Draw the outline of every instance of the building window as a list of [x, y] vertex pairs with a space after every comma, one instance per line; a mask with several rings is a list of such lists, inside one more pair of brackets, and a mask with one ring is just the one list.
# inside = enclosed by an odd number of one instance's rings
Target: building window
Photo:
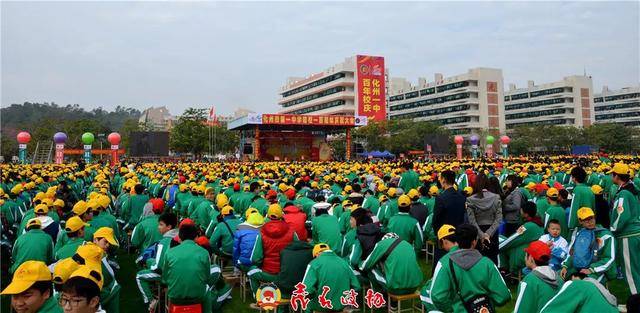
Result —
[[454, 89], [465, 87], [469, 85], [469, 82], [467, 81], [461, 81], [463, 82], [458, 82], [444, 85], [436, 87], [437, 91], [438, 92], [442, 92]]
[[346, 73], [342, 72], [341, 73], [337, 73], [332, 75], [310, 83], [282, 93], [283, 98], [284, 97], [288, 97], [294, 94], [325, 84], [338, 79], [346, 77]]
[[337, 101], [333, 101], [308, 107], [306, 108], [293, 111], [286, 113], [287, 114], [306, 114], [312, 112], [323, 110], [329, 108], [338, 106], [343, 105], [345, 104], [345, 100], [335, 100]]
[[543, 100], [537, 101], [506, 105], [504, 110], [514, 110], [526, 108], [530, 108], [548, 105], [556, 104], [561, 103], [565, 103], [567, 99], [563, 98], [557, 98], [553, 99]]
[[458, 105], [441, 108], [435, 109], [426, 110], [415, 112], [401, 114], [389, 117], [391, 119], [413, 119], [421, 117], [434, 116], [439, 115], [468, 110], [471, 108], [470, 104], [461, 104], [463, 105]]
[[598, 121], [605, 120], [620, 118], [636, 117], [640, 117], [640, 111], [635, 111], [637, 112], [616, 113], [606, 114], [596, 115], [595, 119]]
[[630, 93], [632, 94], [628, 94], [612, 96], [605, 97], [605, 99], [604, 100], [608, 102], [609, 101], [621, 100], [628, 99], [636, 98], [640, 97], [640, 93]]
[[345, 91], [346, 87], [342, 86], [338, 86], [338, 87], [331, 88], [318, 93], [313, 94], [297, 99], [289, 101], [286, 102], [282, 104], [283, 107], [287, 107], [295, 105], [313, 100], [326, 96], [340, 92]]
[[603, 101], [603, 97], [598, 97], [594, 98], [594, 103], [604, 102]]
[[540, 96], [553, 94], [560, 93], [564, 92], [564, 88], [551, 88], [553, 89], [548, 89], [536, 91], [530, 93], [531, 98]]
[[390, 106], [389, 111], [394, 111], [411, 109], [413, 108], [442, 103], [468, 98], [470, 97], [470, 93], [458, 93], [460, 94], [455, 94], [447, 96], [421, 100]]
[[536, 111], [510, 114], [506, 114], [505, 116], [505, 120], [521, 119], [534, 117], [538, 117], [552, 115], [562, 114], [567, 113], [567, 109], [553, 109], [551, 110]]
[[510, 96], [511, 100], [516, 100], [529, 98], [529, 94], [527, 93], [521, 93], [523, 94], [518, 94], [512, 95]]
[[402, 100], [404, 99], [404, 94], [400, 94], [400, 95], [391, 96], [389, 99], [390, 102]]
[[418, 91], [413, 91], [415, 92], [412, 92], [405, 94], [405, 99], [409, 99], [418, 97], [419, 93]]
[[420, 90], [420, 96], [424, 96], [432, 94], [436, 93], [435, 92], [435, 87], [431, 87], [426, 89]]
[[563, 125], [569, 123], [571, 123], [571, 120], [565, 119], [555, 119], [551, 120], [537, 121], [508, 124], [506, 126], [507, 129], [512, 129], [521, 126], [528, 126], [549, 125]]
[[609, 111], [629, 108], [640, 107], [640, 102], [632, 102], [628, 103], [624, 103], [620, 104], [610, 105], [597, 106], [594, 108], [596, 112], [599, 111]]

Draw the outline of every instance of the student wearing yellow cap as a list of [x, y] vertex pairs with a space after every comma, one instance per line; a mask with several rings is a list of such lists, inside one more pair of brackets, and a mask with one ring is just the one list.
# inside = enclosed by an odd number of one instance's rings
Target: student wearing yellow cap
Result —
[[570, 245], [571, 249], [570, 255], [562, 264], [561, 276], [566, 280], [573, 273], [579, 272], [592, 278], [603, 284], [608, 280], [616, 278], [615, 240], [612, 233], [607, 229], [602, 228], [597, 225], [595, 221], [595, 215], [592, 209], [584, 206], [577, 211], [577, 218], [581, 226], [574, 231]]
[[112, 229], [108, 227], [101, 227], [93, 234], [93, 243], [102, 249], [104, 253], [101, 263], [102, 272], [104, 283], [104, 288], [102, 288], [100, 298], [101, 304], [107, 313], [119, 313], [119, 303], [121, 286], [116, 280], [115, 273], [111, 266], [107, 260], [107, 254], [111, 246], [117, 247], [119, 244]]
[[[207, 188], [204, 194], [204, 198], [193, 211], [190, 217], [195, 223], [203, 229], [206, 229], [209, 225], [213, 216], [213, 211], [216, 211], [216, 217], [218, 212], [215, 208], [215, 204], [216, 194], [214, 188]], [[212, 235], [208, 233], [209, 237]]]
[[233, 251], [234, 234], [241, 221], [234, 216], [234, 208], [228, 205], [221, 209], [222, 220], [217, 225], [210, 239], [210, 245], [214, 253], [220, 257], [231, 258]]
[[190, 201], [191, 196], [192, 196], [190, 192], [187, 184], [180, 184], [179, 187], [178, 192], [175, 196], [176, 199], [175, 202], [173, 209], [179, 216], [184, 216], [186, 213], [187, 206], [189, 201]]
[[618, 262], [622, 265], [624, 275], [632, 294], [638, 294], [640, 290], [640, 207], [639, 198], [640, 194], [637, 188], [631, 181], [631, 171], [627, 164], [620, 163], [616, 163], [612, 169], [613, 177], [613, 182], [618, 186], [618, 190], [613, 197], [613, 205], [611, 213], [611, 230], [616, 237]]
[[574, 182], [575, 186], [572, 191], [573, 192], [573, 196], [569, 210], [568, 221], [568, 226], [571, 231], [580, 225], [577, 216], [577, 212], [580, 208], [585, 207], [593, 209], [595, 206], [595, 197], [590, 187], [585, 184], [587, 173], [582, 167], [576, 166], [571, 171], [572, 182]]
[[[451, 225], [445, 224], [439, 228], [437, 235], [437, 246], [446, 252], [445, 257], [450, 252], [458, 250], [458, 245], [457, 240], [455, 236], [455, 227]], [[433, 280], [429, 279], [422, 288], [420, 292], [420, 298], [427, 312], [436, 311], [436, 309], [431, 298], [430, 293], [431, 288]]]
[[561, 229], [560, 236], [566, 239], [570, 239], [570, 234], [567, 223], [565, 210], [560, 206], [559, 201], [559, 190], [553, 187], [548, 189], [546, 193], [547, 201], [549, 204], [543, 218], [544, 225], [542, 226], [546, 229], [550, 220], [557, 220]]
[[12, 257], [13, 263], [9, 271], [12, 273], [23, 263], [30, 260], [41, 261], [49, 265], [53, 260], [53, 242], [50, 236], [41, 229], [41, 223], [39, 219], [33, 218], [27, 222], [26, 229], [26, 233], [17, 238], [16, 242], [14, 244], [11, 257]]
[[306, 286], [306, 290], [309, 294], [310, 303], [309, 304], [309, 310], [327, 311], [327, 308], [322, 308], [318, 301], [318, 296], [322, 293], [325, 286], [331, 289], [325, 299], [332, 301], [332, 306], [331, 310], [336, 311], [342, 310], [344, 306], [339, 299], [352, 289], [357, 291], [360, 290], [360, 285], [352, 269], [347, 262], [330, 249], [329, 245], [323, 243], [319, 243], [314, 246], [312, 253], [314, 258], [308, 265], [304, 274], [304, 278], [303, 282]]
[[65, 313], [104, 313], [105, 311], [100, 309], [101, 293], [101, 289], [104, 283], [102, 273], [97, 269], [87, 266], [81, 266], [73, 272], [63, 286], [59, 301], [60, 308], [63, 308]]
[[52, 284], [51, 282], [52, 278], [51, 273], [44, 262], [31, 260], [23, 263], [16, 269], [11, 282], [0, 294], [3, 295], [11, 295], [11, 306], [16, 312], [53, 313], [61, 313], [62, 309], [58, 305], [53, 295]]
[[74, 255], [78, 247], [84, 243], [85, 227], [88, 225], [77, 216], [73, 216], [67, 220], [65, 226], [65, 230], [68, 240], [64, 244], [60, 245], [56, 244], [55, 253], [55, 259], [58, 260], [64, 259], [70, 257]]
[[413, 245], [416, 251], [420, 251], [423, 244], [423, 232], [420, 223], [413, 217], [409, 214], [411, 209], [411, 200], [408, 195], [403, 195], [398, 198], [398, 207], [399, 211], [398, 214], [390, 218], [386, 231], [389, 232], [396, 233], [402, 239]]
[[148, 195], [144, 193], [145, 189], [143, 185], [139, 184], [136, 184], [133, 189], [133, 193], [126, 202], [122, 205], [122, 215], [125, 220], [126, 224], [123, 228], [124, 230], [133, 229], [138, 222], [139, 222], [145, 205], [150, 199]]

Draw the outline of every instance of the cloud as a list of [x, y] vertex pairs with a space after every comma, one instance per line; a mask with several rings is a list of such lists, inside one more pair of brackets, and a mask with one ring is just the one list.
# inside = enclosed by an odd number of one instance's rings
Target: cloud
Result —
[[530, 78], [539, 83], [558, 80], [567, 75], [581, 74], [584, 68], [593, 76], [596, 92], [604, 84], [617, 88], [639, 83], [639, 2], [629, 2], [350, 2], [70, 2], [58, 3], [2, 2], [2, 106], [27, 101], [54, 101], [58, 103], [76, 103], [88, 107], [125, 105], [143, 109], [149, 106], [167, 105], [174, 115], [191, 106], [206, 107], [215, 104], [219, 113], [228, 114], [240, 106], [263, 112], [277, 111], [278, 90], [289, 76], [306, 76], [327, 68], [354, 54], [384, 55], [392, 76], [433, 78], [433, 72], [456, 75], [478, 65], [503, 68], [505, 83], [525, 84]]

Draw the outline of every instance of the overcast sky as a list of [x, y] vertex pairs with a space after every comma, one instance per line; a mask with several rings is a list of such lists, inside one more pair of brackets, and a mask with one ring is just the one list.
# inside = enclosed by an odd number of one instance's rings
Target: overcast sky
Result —
[[173, 114], [180, 114], [186, 108], [216, 106], [218, 113], [230, 114], [239, 106], [261, 112], [277, 111], [278, 90], [289, 76], [307, 76], [343, 61], [345, 57], [357, 54], [383, 55], [392, 77], [405, 77], [416, 83], [418, 77], [425, 77], [431, 82], [436, 71], [448, 76], [466, 72], [468, 68], [481, 66], [502, 68], [505, 86], [513, 82], [523, 87], [528, 79], [540, 83], [558, 80], [565, 76], [584, 73], [593, 76], [594, 92], [600, 92], [602, 85], [617, 88], [640, 84], [639, 1], [627, 2], [457, 2], [453, 3], [425, 2], [292, 3], [288, 2], [262, 3], [88, 2], [1, 2], [2, 104], [51, 101], [61, 104], [77, 103], [88, 109], [101, 106], [109, 110], [119, 105], [142, 108], [166, 105]]

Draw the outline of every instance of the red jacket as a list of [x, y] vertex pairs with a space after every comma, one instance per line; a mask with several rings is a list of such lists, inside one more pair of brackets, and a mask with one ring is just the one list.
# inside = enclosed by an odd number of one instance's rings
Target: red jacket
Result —
[[262, 270], [270, 274], [278, 274], [280, 271], [280, 253], [287, 245], [293, 241], [293, 231], [285, 221], [281, 220], [272, 220], [263, 225], [260, 229], [263, 247], [263, 257]]
[[305, 213], [301, 211], [298, 207], [291, 205], [284, 208], [283, 213], [284, 211], [284, 219], [286, 222], [293, 230], [297, 235], [299, 240], [303, 241], [307, 241], [308, 236], [307, 231], [305, 224], [307, 217]]

